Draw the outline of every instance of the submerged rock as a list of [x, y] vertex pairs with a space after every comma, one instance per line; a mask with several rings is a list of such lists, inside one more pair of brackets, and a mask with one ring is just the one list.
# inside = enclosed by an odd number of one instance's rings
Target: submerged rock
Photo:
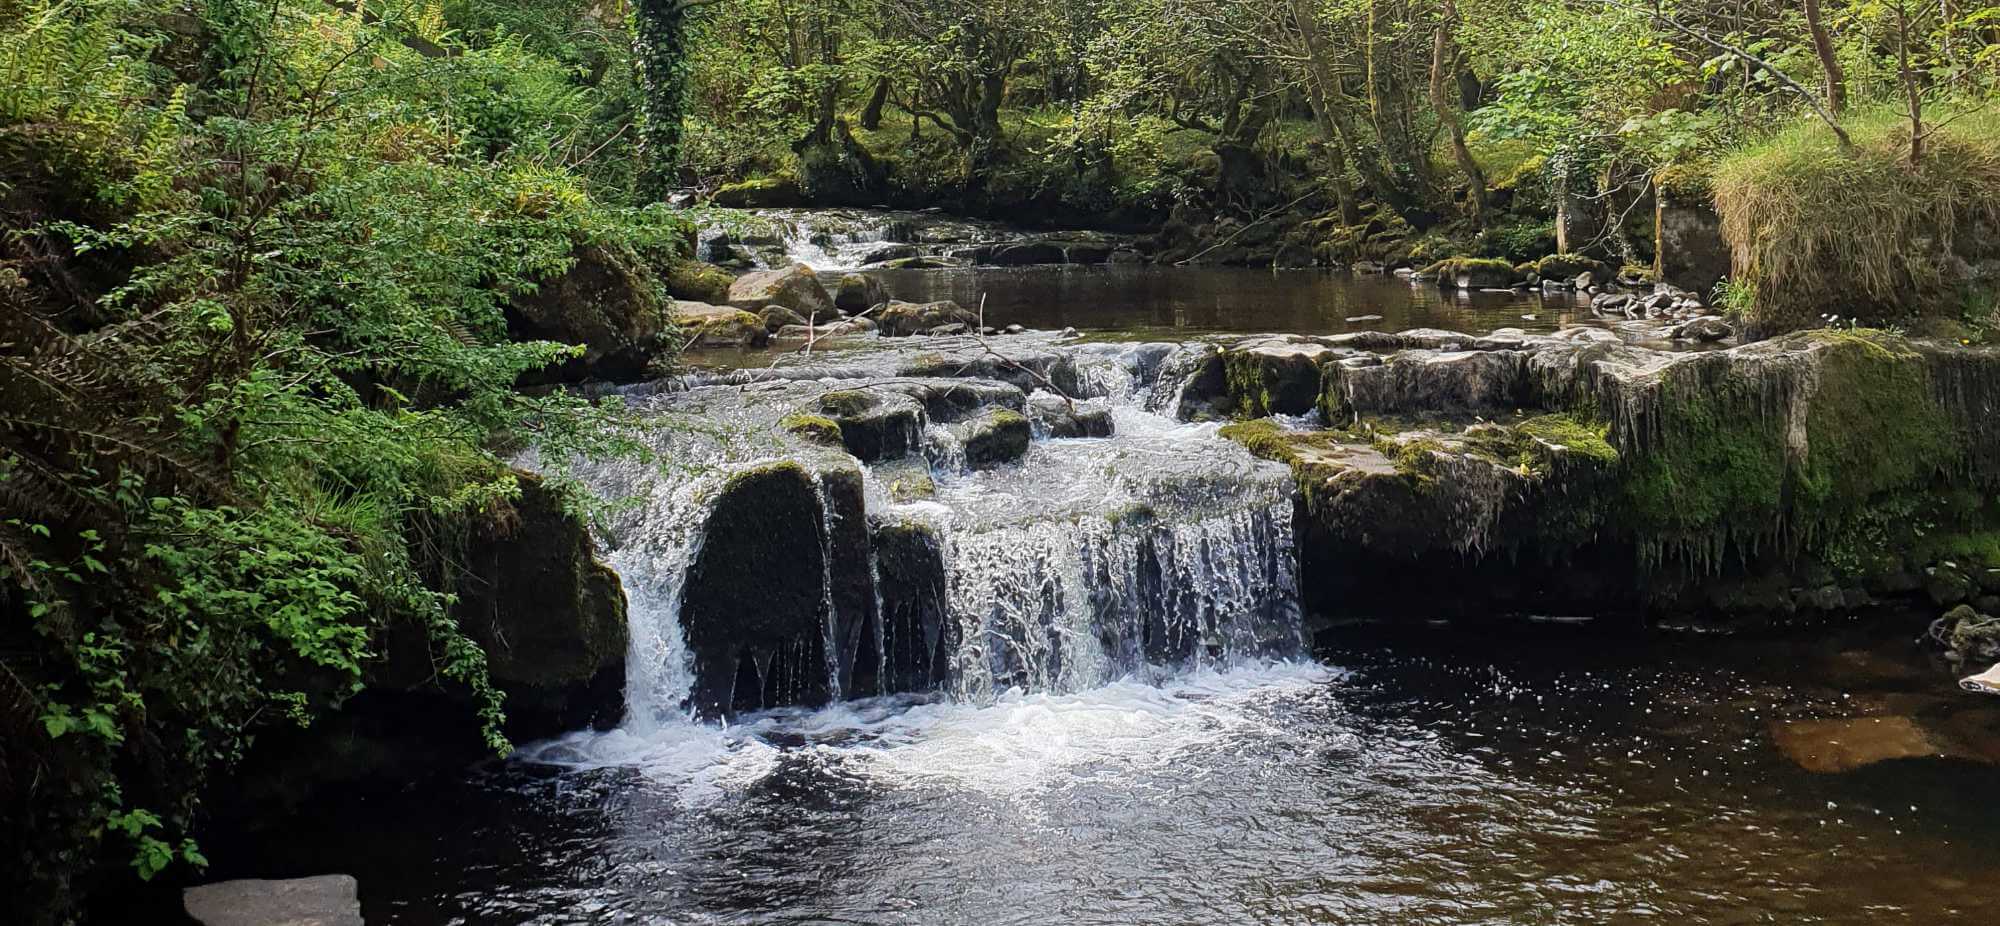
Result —
[[184, 889], [183, 902], [188, 917], [204, 926], [364, 926], [355, 878], [347, 875], [326, 875], [282, 880], [251, 879], [219, 882]]
[[1946, 755], [1944, 747], [1910, 717], [1888, 716], [1821, 720], [1773, 721], [1770, 726], [1771, 736], [1781, 752], [1805, 770], [1817, 773], [1839, 773], [1890, 760], [1930, 758]]

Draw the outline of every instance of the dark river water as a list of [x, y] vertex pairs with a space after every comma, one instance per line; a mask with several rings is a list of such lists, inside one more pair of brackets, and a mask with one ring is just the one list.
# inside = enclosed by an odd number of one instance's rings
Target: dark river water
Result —
[[1888, 620], [1766, 640], [1710, 635], [1623, 635], [1587, 628], [1510, 625], [1496, 631], [1347, 629], [1322, 634], [1317, 662], [1256, 666], [1062, 695], [1016, 695], [984, 707], [877, 700], [635, 740], [618, 734], [537, 747], [542, 758], [613, 763], [596, 769], [511, 762], [447, 787], [330, 808], [262, 860], [268, 875], [342, 870], [357, 875], [371, 923], [745, 923], [1091, 924], [1988, 923], [2000, 898], [2000, 769], [1965, 758], [1907, 758], [1845, 771], [1809, 771], [1794, 760], [1867, 747], [1871, 728], [1917, 722], [1936, 743], [1973, 731], [2000, 737], [2000, 710], [1954, 691], [1912, 640], [1909, 621]]
[[[1774, 638], [1518, 623], [1473, 628], [1332, 626], [1300, 660], [1110, 682], [1062, 694], [1010, 692], [987, 704], [888, 697], [743, 717], [727, 728], [683, 722], [530, 744], [517, 759], [395, 794], [330, 800], [218, 860], [218, 877], [353, 873], [371, 924], [957, 924], [1211, 926], [1230, 924], [1990, 923], [2000, 906], [2000, 740], [2000, 699], [1963, 694], [1917, 642], [1921, 617], [1805, 629]], [[1044, 268], [900, 273], [889, 279], [897, 298], [987, 301], [988, 323], [1088, 329], [1153, 339], [1218, 330], [1328, 333], [1359, 328], [1548, 329], [1583, 318], [1579, 306], [1524, 294], [1448, 293], [1395, 280], [1301, 271]], [[1039, 475], [962, 477], [953, 504], [1018, 498], [1026, 509], [1050, 503], [1060, 479], [1096, 488], [1121, 440], [1156, 457], [1160, 440], [1219, 442], [1211, 431], [1125, 410], [1117, 439], [1042, 451]]]
[[997, 327], [1017, 323], [1033, 328], [1109, 329], [1162, 338], [1218, 331], [1326, 334], [1357, 330], [1396, 330], [1424, 327], [1483, 332], [1504, 326], [1546, 331], [1589, 320], [1588, 296], [1526, 292], [1493, 293], [1414, 285], [1392, 275], [1356, 275], [1345, 271], [1232, 268], [1179, 268], [1136, 265], [881, 271], [879, 275], [895, 298], [918, 302], [950, 299], [974, 309], [985, 299], [988, 323]]

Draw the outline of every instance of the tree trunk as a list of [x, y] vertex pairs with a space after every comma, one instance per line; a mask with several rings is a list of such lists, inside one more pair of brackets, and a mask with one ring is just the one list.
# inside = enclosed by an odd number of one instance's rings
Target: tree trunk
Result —
[[636, 191], [642, 201], [661, 201], [677, 184], [688, 71], [685, 28], [686, 8], [680, 0], [638, 0], [633, 15], [633, 51], [641, 96], [642, 116], [639, 137], [640, 166], [636, 180]]
[[890, 86], [889, 79], [884, 76], [877, 79], [868, 101], [860, 117], [860, 124], [864, 129], [872, 131], [880, 128], [884, 108], [887, 102]]
[[1471, 207], [1473, 223], [1482, 226], [1487, 209], [1486, 181], [1482, 171], [1469, 149], [1464, 124], [1447, 91], [1447, 72], [1450, 66], [1450, 32], [1456, 13], [1451, 0], [1445, 0], [1441, 12], [1441, 19], [1434, 32], [1430, 78], [1430, 97], [1439, 119], [1449, 132], [1455, 156], [1468, 184], [1468, 202]]
[[1909, 163], [1914, 167], [1922, 162], [1924, 155], [1925, 131], [1922, 114], [1922, 93], [1916, 74], [1911, 65], [1909, 50], [1910, 40], [1910, 21], [1905, 0], [1898, 0], [1895, 9], [1897, 17], [1898, 39], [1898, 61], [1899, 75], [1906, 95], [1907, 115], [1910, 125]]
[[1828, 106], [1831, 112], [1838, 114], [1844, 110], [1846, 93], [1844, 72], [1839, 63], [1831, 37], [1825, 25], [1818, 0], [1802, 0], [1804, 14], [1808, 24], [1815, 50], [1825, 73]]
[[[1351, 162], [1365, 185], [1377, 198], [1406, 219], [1411, 217], [1414, 205], [1387, 173], [1377, 151], [1364, 149], [1359, 145], [1352, 118], [1344, 107], [1330, 49], [1325, 41], [1312, 0], [1292, 0], [1292, 10], [1303, 47], [1309, 97], [1331, 147], [1344, 154], [1343, 161]], [[1356, 206], [1343, 206], [1343, 218], [1350, 224], [1358, 224], [1360, 217]], [[1339, 186], [1347, 186], [1343, 176]]]

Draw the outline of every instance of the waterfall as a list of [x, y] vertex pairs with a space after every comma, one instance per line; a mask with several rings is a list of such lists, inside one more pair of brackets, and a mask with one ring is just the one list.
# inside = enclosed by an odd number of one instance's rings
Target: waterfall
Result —
[[[786, 370], [629, 390], [628, 404], [664, 413], [651, 437], [661, 464], [618, 462], [578, 467], [579, 475], [614, 506], [599, 532], [608, 560], [626, 585], [630, 626], [626, 731], [643, 736], [708, 709], [932, 690], [962, 701], [984, 702], [1016, 690], [1066, 694], [1115, 681], [1295, 654], [1301, 646], [1292, 522], [1292, 481], [1283, 467], [1257, 460], [1207, 426], [1168, 417], [1195, 351], [1167, 344], [1047, 346], [1075, 368], [1075, 397], [1034, 397], [996, 381], [912, 377], [898, 363], [938, 367], [936, 351], [884, 352], [840, 369]], [[895, 458], [856, 468], [843, 448], [803, 443], [776, 424], [789, 410], [813, 409], [828, 392], [872, 389], [929, 407], [906, 425], [922, 429]], [[1019, 461], [969, 466], [964, 442], [947, 425], [988, 407], [991, 401], [1029, 410], [1110, 409], [1109, 437], [1055, 437], [1042, 425]], [[690, 593], [691, 572], [712, 589], [704, 553], [717, 518], [740, 518], [758, 499], [722, 504], [744, 473], [793, 467], [762, 490], [775, 511], [812, 511], [812, 520], [755, 525], [712, 553], [724, 565], [783, 541], [789, 558], [735, 571], [737, 598]], [[743, 614], [683, 613], [684, 603], [721, 600], [740, 603]], [[893, 569], [885, 566], [884, 543], [901, 542]], [[798, 558], [818, 559], [802, 587]], [[690, 645], [690, 628], [699, 625], [707, 642]], [[913, 498], [899, 487], [921, 483]]]

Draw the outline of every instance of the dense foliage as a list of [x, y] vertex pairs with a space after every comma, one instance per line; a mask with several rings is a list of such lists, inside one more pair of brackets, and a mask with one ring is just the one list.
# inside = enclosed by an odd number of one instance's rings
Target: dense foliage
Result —
[[575, 347], [508, 339], [507, 301], [568, 268], [579, 245], [603, 242], [663, 252], [685, 232], [665, 210], [625, 208], [630, 70], [623, 37], [555, 5], [353, 6], [305, 0], [6, 0], [0, 10], [0, 562], [0, 783], [10, 911], [59, 916], [70, 886], [105, 856], [127, 859], [140, 878], [204, 861], [193, 836], [202, 784], [271, 724], [303, 724], [362, 689], [389, 627], [411, 623], [428, 633], [436, 673], [479, 703], [493, 747], [505, 748], [483, 656], [448, 616], [455, 559], [469, 525], [503, 514], [519, 488], [503, 457], [526, 446], [592, 452], [615, 442], [607, 410], [558, 394], [529, 397], [514, 388], [518, 376], [570, 355]]
[[1652, 262], [1652, 196], [1664, 186], [1704, 199], [1718, 158], [1790, 124], [1875, 120], [1891, 112], [1909, 170], [1922, 169], [1928, 140], [1971, 112], [1991, 112], [2000, 77], [2000, 19], [1989, 6], [1874, 0], [1628, 3], [1618, 0], [1109, 0], [961, 3], [956, 0], [735, 0], [700, 9], [685, 25], [692, 38], [682, 181], [710, 185], [761, 176], [793, 178], [810, 201], [941, 203], [1007, 216], [1203, 226], [1212, 239], [1245, 223], [1312, 224], [1294, 243], [1324, 260], [1432, 260], [1459, 254], [1524, 261], [1558, 250], [1593, 253], [1621, 264]]

